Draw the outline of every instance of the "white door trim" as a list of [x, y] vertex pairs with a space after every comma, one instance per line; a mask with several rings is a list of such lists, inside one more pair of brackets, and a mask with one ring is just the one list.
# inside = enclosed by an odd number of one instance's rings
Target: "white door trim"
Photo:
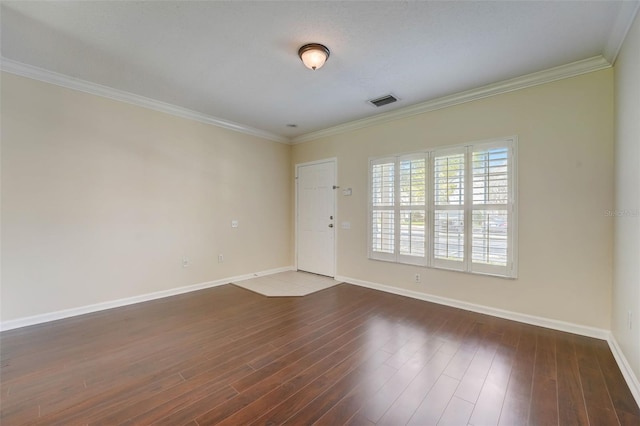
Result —
[[[338, 171], [337, 156], [325, 159], [312, 161], [310, 162], [299, 163], [295, 164], [294, 185], [295, 206], [294, 211], [295, 230], [294, 239], [294, 269], [298, 270], [298, 172], [300, 167], [326, 163], [333, 163], [334, 167], [334, 185], [338, 186]], [[338, 190], [337, 187], [334, 191], [333, 215], [334, 219], [334, 253], [332, 277], [336, 277], [337, 267], [337, 246], [338, 234], [337, 230], [338, 226], [337, 207], [337, 194]]]

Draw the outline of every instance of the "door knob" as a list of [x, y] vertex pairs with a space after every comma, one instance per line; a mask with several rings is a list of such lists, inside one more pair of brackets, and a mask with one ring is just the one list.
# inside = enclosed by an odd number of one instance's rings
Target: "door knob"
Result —
[[329, 228], [333, 228], [335, 226], [333, 224], [329, 224], [328, 226]]

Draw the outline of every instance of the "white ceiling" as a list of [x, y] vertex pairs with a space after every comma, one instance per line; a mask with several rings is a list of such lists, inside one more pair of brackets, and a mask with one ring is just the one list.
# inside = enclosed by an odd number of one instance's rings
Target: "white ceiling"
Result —
[[[612, 62], [637, 8], [637, 2], [605, 1], [543, 1], [458, 2], [396, 1], [370, 2], [353, 1], [245, 2], [128, 1], [30, 2], [1, 1], [1, 38], [3, 58], [167, 103], [287, 139], [504, 80], [601, 55]], [[314, 72], [304, 67], [297, 56], [297, 48], [308, 42], [324, 43], [332, 52], [324, 68]], [[401, 101], [376, 109], [365, 101], [392, 92]]]

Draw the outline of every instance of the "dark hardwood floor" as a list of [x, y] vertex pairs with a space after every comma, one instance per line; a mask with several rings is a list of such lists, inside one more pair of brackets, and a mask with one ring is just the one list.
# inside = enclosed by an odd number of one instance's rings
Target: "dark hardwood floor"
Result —
[[302, 298], [267, 298], [231, 285], [1, 333], [1, 425], [149, 424], [160, 425], [250, 424], [333, 425], [529, 425], [640, 425], [640, 412], [605, 342], [343, 284]]

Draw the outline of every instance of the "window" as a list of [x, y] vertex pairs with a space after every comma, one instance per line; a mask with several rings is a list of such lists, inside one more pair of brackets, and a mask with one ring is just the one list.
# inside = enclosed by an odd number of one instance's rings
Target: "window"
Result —
[[373, 228], [372, 248], [373, 252], [377, 254], [379, 259], [384, 260], [395, 260], [395, 192], [395, 161], [380, 160], [378, 163], [372, 165], [371, 177], [372, 195], [372, 230]]
[[513, 235], [513, 214], [512, 210], [514, 206], [511, 186], [513, 163], [511, 150], [503, 144], [489, 144], [472, 149], [470, 153], [471, 161], [472, 190], [470, 212], [472, 222], [471, 247], [471, 270], [475, 272], [492, 273], [509, 276], [513, 257], [510, 253], [513, 249], [512, 245]]
[[465, 257], [465, 195], [464, 191], [465, 185], [465, 149], [461, 149], [436, 151], [432, 153], [433, 175], [433, 234], [433, 253], [432, 266], [451, 269], [463, 269]]
[[373, 259], [476, 273], [516, 277], [516, 267], [515, 138], [506, 139], [371, 160], [370, 165], [370, 232], [369, 257]]
[[375, 259], [394, 261], [412, 264], [424, 264], [425, 255], [426, 227], [426, 177], [427, 159], [424, 153], [410, 156], [385, 158], [372, 161], [370, 174], [371, 186], [371, 257]]

